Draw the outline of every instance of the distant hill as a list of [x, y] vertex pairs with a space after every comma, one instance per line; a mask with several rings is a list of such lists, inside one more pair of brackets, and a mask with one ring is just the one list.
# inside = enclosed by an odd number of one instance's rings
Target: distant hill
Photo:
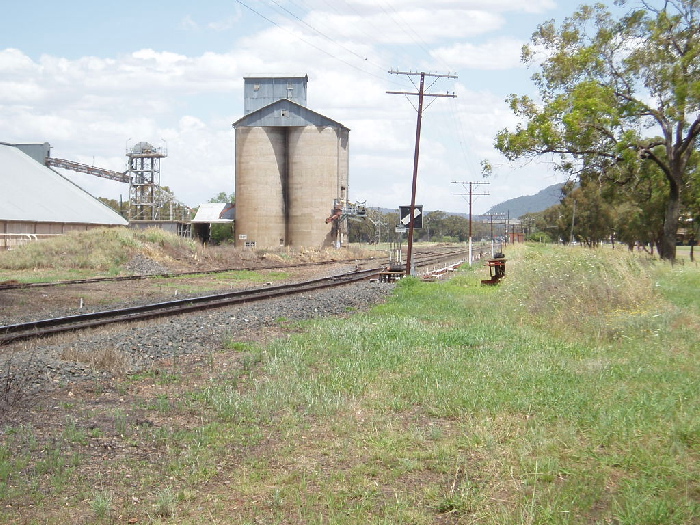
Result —
[[[510, 218], [514, 219], [528, 213], [534, 213], [542, 211], [552, 206], [559, 204], [561, 200], [561, 190], [564, 185], [563, 183], [559, 183], [550, 186], [531, 196], [523, 196], [507, 200], [494, 206], [481, 216], [485, 218], [490, 214], [509, 213]], [[383, 214], [396, 213], [399, 209], [379, 208], [367, 208], [378, 211]], [[468, 213], [458, 212], [445, 212], [449, 215], [455, 215], [464, 217], [468, 217]], [[424, 212], [429, 213], [436, 210], [425, 209]]]
[[523, 196], [507, 200], [492, 207], [485, 215], [501, 213], [509, 213], [511, 218], [517, 218], [528, 213], [534, 213], [542, 211], [552, 206], [559, 204], [561, 199], [561, 190], [564, 185], [560, 183], [550, 186], [531, 196]]

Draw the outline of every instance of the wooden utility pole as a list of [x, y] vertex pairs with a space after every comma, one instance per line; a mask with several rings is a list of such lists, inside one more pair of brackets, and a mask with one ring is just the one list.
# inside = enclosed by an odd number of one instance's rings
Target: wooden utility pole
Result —
[[430, 94], [424, 92], [425, 77], [448, 78], [459, 78], [455, 75], [447, 74], [436, 74], [421, 72], [405, 72], [390, 70], [389, 74], [398, 74], [410, 76], [420, 76], [420, 81], [418, 93], [410, 92], [405, 92], [387, 91], [388, 94], [418, 95], [419, 99], [416, 130], [414, 157], [414, 164], [412, 182], [412, 188], [410, 210], [410, 217], [408, 235], [408, 243], [405, 274], [412, 275], [412, 252], [414, 225], [414, 216], [416, 197], [419, 150], [424, 97], [444, 97], [455, 98], [456, 94]]
[[473, 185], [488, 184], [490, 182], [461, 182], [453, 181], [453, 184], [462, 184], [466, 189], [466, 185], [468, 185], [469, 207], [469, 233], [468, 237], [469, 241], [469, 264], [471, 267], [472, 261], [472, 204], [474, 195], [490, 195], [487, 193], [474, 193], [473, 189]]
[[502, 213], [493, 213], [489, 214], [490, 220], [490, 226], [491, 248], [491, 257], [493, 258], [495, 254], [494, 253], [494, 241], [493, 220], [494, 216], [504, 217], [506, 215], [505, 214], [501, 212]]

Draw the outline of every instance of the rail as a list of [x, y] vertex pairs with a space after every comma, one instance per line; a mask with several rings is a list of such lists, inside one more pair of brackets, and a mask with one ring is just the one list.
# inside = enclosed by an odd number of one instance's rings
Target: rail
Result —
[[[117, 323], [141, 321], [245, 303], [263, 300], [343, 285], [380, 276], [385, 267], [376, 267], [292, 284], [272, 285], [248, 290], [234, 291], [209, 295], [104, 311], [39, 320], [4, 326], [0, 326], [0, 346], [19, 341], [39, 338], [61, 333], [87, 329]], [[460, 251], [447, 253], [426, 255], [416, 261], [418, 267], [427, 267], [443, 262], [442, 267], [457, 266], [465, 261], [460, 256]]]
[[311, 280], [301, 283], [280, 285], [254, 289], [224, 293], [117, 309], [34, 321], [0, 327], [0, 346], [12, 342], [46, 336], [64, 332], [86, 329], [115, 323], [146, 320], [168, 316], [274, 298], [287, 295], [307, 292], [350, 283], [369, 278], [379, 272], [378, 268]]

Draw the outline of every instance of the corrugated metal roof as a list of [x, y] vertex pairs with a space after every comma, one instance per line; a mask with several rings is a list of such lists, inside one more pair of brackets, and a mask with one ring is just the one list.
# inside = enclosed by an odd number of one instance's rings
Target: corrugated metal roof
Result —
[[317, 126], [329, 126], [349, 129], [337, 122], [327, 117], [289, 100], [280, 100], [247, 115], [232, 124], [234, 128], [241, 127], [294, 127]]
[[233, 222], [235, 215], [235, 206], [230, 203], [205, 203], [200, 205], [195, 216], [191, 221], [191, 223], [228, 223]]
[[11, 221], [75, 223], [109, 225], [127, 225], [128, 221], [63, 176], [39, 163], [13, 146], [0, 144], [0, 220]]

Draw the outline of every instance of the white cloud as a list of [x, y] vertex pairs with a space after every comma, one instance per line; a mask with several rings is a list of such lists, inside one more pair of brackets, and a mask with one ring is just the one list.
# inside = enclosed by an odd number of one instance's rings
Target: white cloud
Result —
[[180, 28], [187, 31], [195, 31], [199, 30], [199, 24], [193, 19], [191, 15], [188, 14], [181, 19], [180, 24]]
[[[309, 16], [307, 23], [318, 30], [322, 27], [325, 35], [339, 35], [344, 39], [374, 44], [420, 45], [445, 39], [464, 38], [483, 34], [501, 27], [504, 22], [500, 16], [488, 11], [466, 10], [446, 10], [434, 9], [425, 7], [410, 9], [405, 8], [399, 13], [380, 12], [372, 15], [339, 15], [316, 12]], [[419, 32], [410, 28], [420, 28]]]
[[240, 18], [239, 16], [232, 16], [224, 19], [219, 20], [208, 23], [207, 26], [208, 28], [218, 32], [224, 31], [228, 31], [236, 26]]
[[450, 64], [459, 69], [496, 70], [504, 70], [524, 67], [520, 59], [523, 42], [519, 40], [510, 38], [501, 38], [490, 40], [482, 44], [475, 44], [464, 42], [453, 44], [452, 46], [439, 48], [431, 51], [431, 55], [442, 62]]
[[[557, 3], [553, 0], [531, 0], [527, 2], [510, 0], [489, 0], [487, 4], [482, 0], [431, 0], [430, 5], [432, 9], [487, 10], [493, 12], [523, 11], [537, 13], [555, 8]], [[331, 5], [327, 0], [306, 0], [305, 4], [311, 9], [323, 11], [331, 8], [334, 12], [371, 13], [377, 12], [396, 13], [404, 9], [421, 8], [426, 6], [425, 0], [383, 0], [379, 3], [375, 0], [349, 0]]]
[[30, 72], [36, 69], [36, 66], [32, 60], [18, 49], [9, 48], [4, 50], [0, 50], [0, 71], [4, 74], [20, 74], [24, 72]]
[[[161, 164], [161, 182], [174, 190], [178, 199], [195, 206], [222, 191], [232, 193], [234, 174], [234, 133], [230, 124], [241, 116], [243, 77], [251, 75], [309, 75], [308, 107], [350, 128], [350, 198], [366, 199], [370, 205], [394, 207], [410, 199], [416, 119], [415, 97], [386, 94], [386, 90], [416, 90], [405, 76], [386, 74], [390, 67], [469, 69], [487, 77], [490, 71], [519, 69], [520, 42], [513, 38], [484, 39], [507, 25], [509, 11], [536, 12], [552, 7], [551, 0], [532, 0], [526, 3], [503, 0], [436, 0], [429, 5], [419, 0], [350, 0], [341, 3], [324, 0], [306, 0], [303, 5], [319, 7], [299, 15], [322, 35], [282, 11], [255, 4], [280, 25], [275, 27], [233, 5], [226, 13], [203, 12], [175, 17], [176, 34], [190, 39], [207, 52], [187, 52], [187, 42], [165, 42], [159, 46], [136, 39], [116, 53], [101, 54], [90, 48], [92, 56], [70, 58], [46, 48], [40, 56], [17, 49], [0, 50], [0, 140], [10, 142], [51, 142], [56, 156], [120, 171], [124, 169], [126, 145], [141, 141], [167, 145], [169, 154]], [[420, 199], [429, 209], [462, 210], [465, 204], [449, 181], [480, 177], [479, 161], [486, 157], [502, 163], [492, 146], [494, 133], [514, 121], [502, 98], [486, 87], [469, 90], [464, 80], [439, 80], [430, 91], [457, 91], [457, 100], [437, 99], [426, 113], [423, 125], [419, 178]], [[129, 192], [118, 184], [84, 176], [79, 183], [97, 195], [113, 198]], [[520, 191], [519, 176], [499, 169], [493, 181], [507, 180], [507, 187], [500, 193]], [[236, 28], [235, 37], [223, 46], [208, 48], [209, 38], [223, 40], [221, 32]], [[264, 27], [252, 33], [248, 26]], [[478, 44], [470, 39], [481, 34]]]

